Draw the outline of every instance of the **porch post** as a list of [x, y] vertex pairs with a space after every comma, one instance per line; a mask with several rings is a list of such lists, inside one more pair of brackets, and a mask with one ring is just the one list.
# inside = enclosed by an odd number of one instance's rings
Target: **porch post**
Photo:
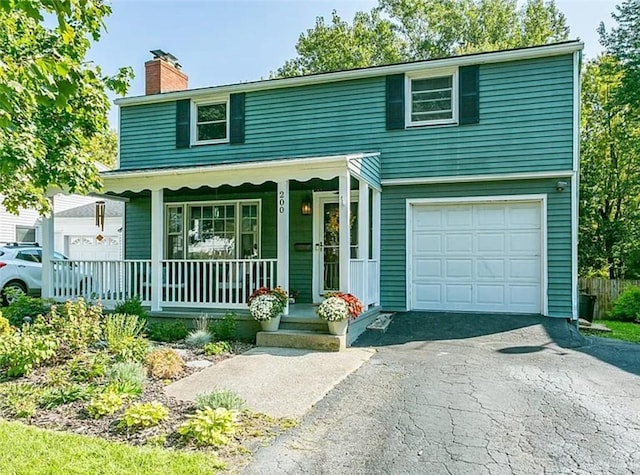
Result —
[[162, 266], [164, 229], [164, 220], [163, 189], [151, 190], [151, 311], [162, 311], [161, 305], [163, 286], [163, 274]]
[[372, 257], [377, 263], [378, 275], [373, 277], [379, 279], [376, 286], [377, 292], [373, 304], [376, 305], [380, 305], [380, 288], [381, 266], [381, 241], [380, 237], [381, 225], [381, 195], [379, 191], [372, 189]]
[[51, 212], [50, 216], [43, 216], [42, 223], [42, 270], [41, 293], [43, 298], [53, 298], [53, 276], [51, 260], [54, 256], [54, 224], [55, 220], [54, 215], [54, 198], [50, 196]]
[[369, 274], [368, 270], [369, 256], [369, 232], [370, 228], [369, 221], [369, 187], [367, 183], [363, 181], [359, 181], [358, 221], [358, 246], [359, 250], [358, 257], [363, 260], [362, 269], [362, 295], [358, 296], [361, 300], [366, 309], [369, 302], [368, 287]]
[[[289, 179], [277, 182], [277, 285], [289, 292], [289, 216], [290, 212], [289, 199]], [[288, 303], [284, 311], [284, 315], [288, 315]]]
[[350, 175], [348, 171], [344, 174], [339, 176], [339, 195], [340, 199], [339, 208], [339, 276], [340, 290], [343, 292], [350, 292], [350, 277], [349, 273], [350, 269]]

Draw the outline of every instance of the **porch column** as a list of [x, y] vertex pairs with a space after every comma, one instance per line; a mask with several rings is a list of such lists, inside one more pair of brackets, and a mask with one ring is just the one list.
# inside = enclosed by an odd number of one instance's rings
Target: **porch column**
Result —
[[369, 260], [369, 232], [370, 228], [369, 221], [369, 187], [367, 183], [359, 180], [358, 220], [358, 246], [359, 250], [358, 257], [363, 260], [362, 268], [362, 295], [358, 296], [362, 301], [363, 305], [367, 308], [369, 297], [368, 292], [369, 288], [368, 283], [370, 278], [368, 266]]
[[380, 290], [381, 268], [381, 193], [373, 188], [372, 191], [372, 257], [377, 263], [378, 275], [373, 277], [378, 279], [376, 287], [377, 291], [373, 302], [374, 305], [380, 305]]
[[[277, 285], [289, 292], [289, 216], [290, 212], [289, 199], [289, 180], [284, 180], [277, 183]], [[288, 303], [284, 311], [284, 315], [288, 315]]]
[[350, 292], [350, 207], [350, 175], [348, 171], [343, 175], [339, 175], [339, 194], [340, 198], [339, 209], [339, 276], [340, 290], [343, 292]]
[[151, 311], [158, 311], [162, 310], [161, 304], [163, 288], [163, 273], [162, 266], [163, 250], [164, 228], [164, 216], [163, 189], [151, 190]]
[[43, 216], [42, 223], [42, 270], [41, 293], [43, 298], [53, 298], [53, 271], [51, 261], [54, 256], [54, 220], [54, 198], [50, 196], [51, 212], [50, 216]]

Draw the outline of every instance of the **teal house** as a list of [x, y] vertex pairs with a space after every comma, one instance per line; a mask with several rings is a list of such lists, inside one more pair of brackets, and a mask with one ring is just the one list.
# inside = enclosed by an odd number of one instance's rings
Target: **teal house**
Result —
[[365, 322], [381, 311], [483, 312], [577, 318], [577, 271], [579, 80], [582, 42], [571, 42], [298, 77], [192, 89], [175, 57], [158, 50], [146, 65], [146, 96], [117, 99], [120, 115], [119, 168], [103, 174], [105, 193], [126, 201], [123, 260], [75, 263], [92, 276], [91, 290], [67, 281], [65, 272], [49, 272], [47, 292], [58, 299], [89, 292], [109, 303], [137, 293], [157, 315], [196, 311], [246, 310], [246, 299], [257, 287], [282, 285], [294, 298], [283, 321], [300, 321], [327, 291], [341, 290], [356, 295], [366, 306]]

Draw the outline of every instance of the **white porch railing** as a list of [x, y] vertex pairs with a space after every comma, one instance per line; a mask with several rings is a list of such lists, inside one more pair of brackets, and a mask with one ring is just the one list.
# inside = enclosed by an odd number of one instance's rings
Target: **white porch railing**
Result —
[[101, 261], [75, 260], [52, 260], [52, 297], [57, 300], [64, 300], [82, 297], [88, 300], [99, 300], [108, 305], [125, 300], [138, 295], [145, 304], [149, 304], [151, 296], [151, 260], [145, 260]]
[[379, 268], [377, 260], [363, 259], [350, 259], [350, 293], [354, 295], [367, 306], [379, 304]]
[[162, 260], [163, 276], [161, 301], [163, 306], [189, 306], [193, 305], [231, 308], [245, 306], [249, 295], [258, 288], [263, 286], [275, 287], [276, 259], [244, 259], [240, 260]]

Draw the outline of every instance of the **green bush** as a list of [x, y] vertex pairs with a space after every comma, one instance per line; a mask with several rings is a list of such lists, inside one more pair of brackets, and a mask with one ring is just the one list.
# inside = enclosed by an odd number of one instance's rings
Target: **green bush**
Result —
[[246, 408], [246, 401], [233, 391], [227, 390], [220, 390], [216, 391], [204, 393], [196, 395], [195, 404], [198, 409], [212, 408], [210, 409], [224, 408], [229, 410], [241, 412]]
[[104, 335], [109, 352], [115, 356], [118, 361], [143, 361], [148, 351], [148, 341], [144, 337], [145, 322], [135, 315], [117, 314], [111, 314], [106, 317], [104, 325]]
[[614, 302], [613, 307], [609, 314], [609, 318], [616, 320], [623, 321], [632, 322], [640, 318], [640, 287], [630, 286], [623, 291]]
[[211, 342], [213, 337], [211, 333], [207, 330], [197, 330], [189, 332], [189, 333], [185, 340], [186, 345], [193, 348], [203, 348], [207, 344]]
[[0, 374], [10, 377], [22, 376], [29, 373], [35, 368], [54, 358], [58, 348], [58, 340], [54, 335], [35, 332], [31, 325], [26, 325], [21, 329], [12, 334], [0, 336]]
[[98, 353], [87, 353], [79, 354], [68, 362], [66, 366], [70, 379], [79, 382], [93, 382], [105, 376], [106, 371], [109, 359], [108, 355], [103, 352]]
[[92, 398], [85, 408], [87, 412], [92, 418], [96, 419], [113, 414], [120, 410], [125, 403], [127, 398], [112, 389], [108, 389]]
[[14, 332], [14, 328], [11, 325], [8, 319], [2, 316], [2, 312], [0, 312], [0, 336], [6, 335], [10, 334]]
[[36, 414], [38, 402], [41, 392], [36, 386], [28, 383], [8, 383], [0, 386], [0, 407], [14, 417], [25, 418], [29, 418]]
[[236, 315], [231, 312], [227, 312], [224, 317], [224, 318], [218, 321], [214, 322], [210, 325], [210, 331], [215, 335], [216, 339], [221, 340], [234, 340], [237, 336], [237, 324]]
[[235, 413], [224, 408], [213, 409], [208, 407], [201, 410], [197, 410], [196, 414], [187, 416], [187, 421], [178, 428], [178, 433], [187, 439], [192, 440], [199, 446], [206, 445], [218, 446], [227, 444], [230, 441], [228, 436], [234, 433], [236, 428]]
[[118, 362], [109, 367], [106, 372], [106, 376], [110, 387], [117, 392], [123, 394], [137, 395], [141, 394], [146, 381], [146, 372], [144, 366], [138, 362]]
[[179, 319], [172, 322], [159, 322], [148, 324], [147, 331], [149, 339], [162, 342], [174, 342], [185, 338], [188, 333], [188, 329], [185, 323]]
[[129, 430], [137, 430], [153, 426], [158, 424], [166, 419], [169, 413], [169, 409], [161, 403], [155, 401], [148, 403], [140, 403], [134, 404], [126, 409], [118, 426], [119, 428], [123, 428]]
[[137, 295], [132, 298], [124, 301], [117, 304], [114, 309], [114, 313], [121, 314], [134, 315], [138, 317], [142, 320], [146, 320], [149, 316], [148, 312], [144, 308], [140, 296]]
[[230, 343], [226, 341], [216, 341], [218, 342], [213, 342], [206, 344], [203, 348], [205, 354], [210, 356], [215, 355], [219, 355], [225, 353], [231, 353], [233, 349]]
[[45, 299], [30, 297], [20, 292], [15, 294], [15, 300], [7, 307], [3, 311], [5, 316], [14, 327], [22, 326], [24, 317], [30, 317], [34, 321], [40, 315], [46, 314], [49, 310], [54, 301]]
[[69, 384], [46, 389], [39, 399], [40, 406], [49, 409], [65, 404], [81, 400], [83, 401], [89, 399], [91, 396], [91, 390], [77, 384]]
[[153, 351], [147, 355], [146, 364], [149, 369], [150, 374], [155, 378], [162, 379], [172, 378], [182, 372], [184, 365], [184, 361], [180, 355], [175, 350], [169, 349], [159, 349]]

